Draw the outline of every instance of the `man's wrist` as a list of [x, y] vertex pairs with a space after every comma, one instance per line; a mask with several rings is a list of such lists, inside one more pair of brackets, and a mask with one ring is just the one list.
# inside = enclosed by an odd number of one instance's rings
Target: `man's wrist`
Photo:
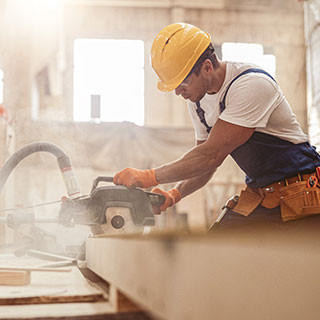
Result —
[[159, 174], [158, 169], [150, 169], [153, 171], [154, 177], [156, 184], [157, 185], [161, 183], [159, 178]]
[[149, 177], [148, 181], [149, 180], [151, 185], [149, 186], [156, 186], [160, 183], [159, 182], [156, 175], [156, 170], [154, 169], [148, 169], [146, 170], [145, 170], [148, 176], [149, 176]]
[[182, 197], [182, 196], [180, 192], [177, 188], [174, 188], [168, 191], [173, 198], [174, 200], [174, 204], [180, 201]]

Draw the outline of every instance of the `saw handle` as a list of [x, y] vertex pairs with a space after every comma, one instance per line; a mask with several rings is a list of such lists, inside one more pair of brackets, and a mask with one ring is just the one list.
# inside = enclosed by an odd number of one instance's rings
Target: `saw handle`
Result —
[[94, 181], [91, 189], [91, 194], [94, 191], [99, 183], [100, 182], [113, 182], [113, 177], [107, 176], [101, 176], [97, 177]]
[[161, 206], [165, 201], [165, 197], [163, 195], [155, 193], [149, 192], [145, 192], [149, 198], [150, 202], [152, 206]]
[[[165, 201], [165, 197], [162, 195], [155, 193], [145, 191], [150, 201], [151, 205], [156, 206], [161, 206]], [[93, 185], [91, 191], [91, 193], [95, 190], [99, 183], [100, 182], [113, 182], [113, 177], [107, 176], [99, 176], [94, 180]]]

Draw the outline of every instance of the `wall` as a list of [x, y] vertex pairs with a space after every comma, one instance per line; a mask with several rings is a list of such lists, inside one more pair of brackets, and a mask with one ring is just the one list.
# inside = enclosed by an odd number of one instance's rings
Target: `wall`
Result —
[[311, 142], [319, 148], [320, 146], [320, 135], [319, 131], [320, 117], [320, 76], [319, 78], [320, 70], [320, 65], [319, 61], [320, 51], [320, 0], [306, 1], [305, 8], [305, 31], [307, 51], [308, 89], [308, 111], [309, 133]]
[[[141, 39], [145, 41], [146, 54], [145, 77], [145, 103], [146, 125], [155, 126], [191, 126], [184, 100], [175, 96], [171, 93], [161, 93], [156, 88], [156, 77], [150, 66], [149, 54], [154, 36], [167, 24], [178, 21], [185, 21], [199, 26], [212, 34], [214, 43], [221, 44], [227, 41], [260, 43], [269, 48], [276, 56], [277, 66], [276, 76], [282, 88], [305, 130], [307, 121], [305, 113], [306, 104], [305, 73], [305, 53], [302, 5], [297, 2], [287, 1], [282, 1], [281, 4], [259, 1], [225, 1], [223, 9], [167, 8], [122, 8], [116, 8], [105, 6], [73, 6], [66, 8], [64, 12], [66, 49], [65, 95], [65, 106], [68, 110], [72, 108], [72, 43], [75, 38], [80, 37]], [[72, 110], [68, 111], [68, 117], [72, 118]]]
[[[2, 159], [7, 158], [9, 154], [30, 142], [48, 139], [62, 146], [73, 159], [90, 155], [88, 150], [79, 153], [74, 146], [79, 140], [77, 125], [71, 122], [73, 109], [73, 39], [90, 37], [97, 38], [141, 39], [145, 41], [145, 104], [146, 126], [160, 129], [166, 127], [187, 129], [176, 151], [182, 155], [186, 146], [191, 147], [193, 140], [193, 133], [184, 100], [171, 93], [166, 94], [156, 90], [156, 77], [150, 66], [149, 54], [154, 36], [167, 24], [177, 21], [184, 21], [195, 24], [213, 34], [213, 43], [220, 44], [225, 41], [258, 42], [271, 49], [277, 58], [277, 78], [305, 130], [307, 122], [306, 111], [305, 51], [303, 17], [303, 5], [297, 1], [234, 0], [204, 1], [133, 1], [131, 6], [122, 6], [120, 0], [110, 5], [111, 1], [94, 1], [94, 5], [88, 5], [89, 1], [66, 1], [66, 6], [62, 9], [41, 7], [37, 9], [30, 7], [27, 11], [23, 11], [24, 0], [9, 0], [0, 10], [3, 15], [0, 27], [7, 32], [0, 35], [0, 67], [5, 71], [5, 104], [12, 116], [12, 126], [15, 132], [15, 141], [10, 147], [10, 151], [2, 149]], [[208, 186], [181, 202], [178, 207], [178, 212], [188, 212], [193, 225], [205, 226], [225, 200], [239, 190], [243, 183], [243, 175], [228, 158]], [[2, 203], [10, 206], [30, 201], [55, 199], [64, 188], [55, 168], [39, 168], [39, 162], [30, 160], [18, 169], [6, 186], [6, 196]], [[84, 164], [77, 164], [76, 171], [80, 178], [82, 190], [87, 191], [94, 177], [104, 172], [109, 173], [109, 169], [103, 161], [100, 168], [96, 169]], [[38, 79], [41, 84], [48, 80], [51, 89], [49, 95], [43, 92], [39, 95], [33, 91]], [[93, 124], [84, 133], [88, 136], [99, 135], [101, 128]], [[55, 128], [56, 121], [68, 121], [65, 128], [56, 133]], [[123, 145], [119, 144], [116, 150], [105, 157], [114, 157], [115, 163]], [[32, 113], [38, 113], [38, 118], [42, 123], [31, 121]], [[143, 155], [146, 159], [158, 156], [147, 152]], [[35, 96], [41, 99], [37, 107]], [[45, 166], [47, 162], [45, 157], [41, 166]]]
[[[146, 125], [153, 126], [191, 126], [183, 99], [176, 97], [172, 94], [161, 93], [156, 88], [156, 77], [150, 66], [149, 54], [153, 38], [162, 27], [172, 22], [183, 20], [199, 26], [212, 34], [214, 43], [220, 44], [226, 41], [259, 42], [273, 51], [277, 60], [277, 79], [303, 126], [306, 130], [305, 48], [302, 4], [297, 1], [288, 0], [284, 1], [241, 0], [241, 1], [224, 0], [217, 1], [214, 7], [210, 1], [201, 1], [199, 6], [192, 0], [184, 8], [180, 1], [163, 1], [164, 5], [159, 7], [160, 1], [141, 2], [146, 6], [137, 6], [138, 1], [132, 1], [132, 7], [110, 7], [111, 1], [94, 1], [95, 5], [88, 5], [89, 1], [65, 1], [66, 5], [63, 9], [41, 6], [28, 6], [24, 0], [1, 1], [6, 5], [0, 6], [0, 12], [3, 18], [0, 23], [1, 29], [7, 31], [0, 36], [0, 65], [5, 73], [5, 104], [18, 116], [15, 110], [26, 109], [24, 114], [31, 118], [32, 92], [36, 77], [45, 67], [49, 68], [51, 85], [56, 88], [52, 94], [41, 101], [47, 110], [40, 115], [40, 119], [72, 120], [73, 97], [73, 39], [80, 37], [141, 39], [145, 41], [145, 103]], [[180, 7], [174, 6], [176, 2]]]

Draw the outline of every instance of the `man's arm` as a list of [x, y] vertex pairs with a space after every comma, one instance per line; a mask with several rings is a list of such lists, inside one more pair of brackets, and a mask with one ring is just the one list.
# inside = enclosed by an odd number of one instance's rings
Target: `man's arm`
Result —
[[246, 142], [254, 132], [255, 128], [248, 128], [233, 124], [219, 119], [211, 131], [207, 141], [195, 147], [178, 160], [155, 169], [155, 173], [156, 179], [159, 184], [185, 180], [197, 177], [209, 176], [211, 174], [219, 167], [227, 156], [229, 154], [235, 149]]
[[235, 149], [246, 142], [254, 132], [255, 128], [249, 128], [233, 124], [219, 119], [211, 131], [207, 141], [193, 148], [180, 159], [173, 162], [154, 169], [141, 170], [132, 168], [126, 168], [115, 174], [113, 181], [116, 184], [124, 185], [128, 187], [139, 187], [146, 188], [160, 184], [175, 182], [191, 179], [198, 177], [199, 180], [193, 180], [193, 183], [189, 182], [189, 189], [185, 188], [184, 192], [187, 194], [198, 184], [208, 181], [210, 175], [219, 167], [226, 157], [229, 154]]
[[[186, 180], [182, 181], [177, 184], [175, 188], [179, 190], [180, 193], [182, 198], [194, 192], [202, 187], [210, 180], [213, 175], [214, 171], [213, 171], [200, 176], [199, 176]], [[198, 140], [196, 144], [197, 146], [205, 142], [205, 140]]]
[[[199, 189], [205, 185], [209, 181], [212, 176], [214, 172], [210, 173], [179, 182], [173, 189], [167, 191], [157, 188], [152, 189], [152, 192], [158, 193], [163, 195], [166, 199], [165, 203], [160, 206], [153, 206], [153, 214], [159, 214], [163, 211], [170, 207], [183, 198]], [[196, 144], [198, 145], [205, 142], [205, 140], [198, 140]]]
[[[178, 183], [175, 188], [168, 191], [165, 191], [155, 187], [152, 191], [163, 195], [166, 199], [164, 204], [159, 207], [153, 207], [154, 214], [158, 214], [179, 201], [184, 197], [194, 192], [204, 186], [210, 179], [215, 171], [216, 167], [211, 170], [206, 169], [207, 171], [203, 174], [184, 180]], [[221, 159], [221, 163], [228, 154], [234, 149], [238, 146], [237, 143], [245, 142], [251, 135], [254, 129], [242, 130], [247, 128], [231, 125], [231, 130], [234, 130], [233, 134], [237, 134], [236, 140], [233, 144], [229, 143], [229, 147], [231, 151], [224, 149], [225, 150], [217, 149], [227, 154], [221, 153], [225, 157]], [[180, 162], [183, 162], [184, 158], [192, 152], [196, 152], [200, 145], [205, 145], [206, 141], [197, 141], [197, 146], [181, 159], [171, 164], [163, 166], [161, 168], [165, 167], [170, 169], [170, 165], [175, 165]], [[213, 139], [210, 133], [208, 140], [209, 139]], [[224, 140], [226, 146], [228, 140]], [[219, 130], [224, 129], [223, 125]], [[226, 138], [230, 139], [231, 135]], [[241, 139], [239, 139], [239, 135], [241, 135]], [[231, 123], [225, 123], [228, 125]], [[217, 130], [216, 126], [214, 130]]]
[[181, 195], [181, 198], [185, 197], [201, 188], [210, 180], [213, 175], [214, 172], [210, 172], [200, 176], [179, 182], [176, 186], [175, 188], [178, 189]]

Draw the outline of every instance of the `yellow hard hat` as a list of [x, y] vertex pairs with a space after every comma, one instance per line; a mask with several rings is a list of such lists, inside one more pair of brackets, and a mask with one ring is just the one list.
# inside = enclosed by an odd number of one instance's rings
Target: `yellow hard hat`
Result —
[[162, 91], [171, 91], [178, 87], [191, 70], [200, 56], [207, 48], [211, 42], [211, 38], [209, 34], [190, 24], [182, 23], [176, 23], [167, 26], [161, 30], [153, 42], [151, 53], [151, 58], [152, 66], [159, 78], [158, 85], [158, 89]]

